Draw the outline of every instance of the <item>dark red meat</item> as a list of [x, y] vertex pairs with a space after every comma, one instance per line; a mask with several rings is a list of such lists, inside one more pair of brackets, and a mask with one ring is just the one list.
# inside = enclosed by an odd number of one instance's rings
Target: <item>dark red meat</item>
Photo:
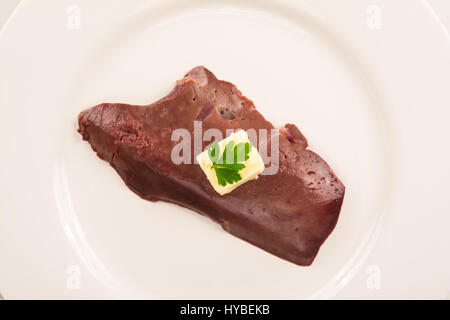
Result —
[[[225, 137], [225, 129], [274, 129], [273, 125], [258, 112], [252, 102], [241, 94], [232, 83], [220, 81], [208, 70], [203, 67], [196, 67], [187, 74], [166, 97], [150, 105], [140, 106], [112, 103], [102, 103], [79, 114], [79, 131], [101, 158], [109, 162], [130, 189], [146, 200], [172, 202], [196, 211], [221, 224], [224, 230], [279, 257], [304, 266], [312, 263], [320, 247], [335, 227], [343, 200], [345, 188], [325, 161], [307, 148], [307, 141], [294, 124], [289, 124], [277, 131], [279, 142], [279, 171], [273, 175], [261, 175], [258, 179], [245, 183], [230, 193], [222, 196], [215, 192], [198, 164], [174, 164], [171, 159], [171, 150], [179, 141], [171, 141], [171, 135], [174, 129], [185, 128], [193, 135], [194, 120], [202, 121], [202, 131], [217, 127]], [[205, 141], [202, 145], [202, 150], [211, 142]]]

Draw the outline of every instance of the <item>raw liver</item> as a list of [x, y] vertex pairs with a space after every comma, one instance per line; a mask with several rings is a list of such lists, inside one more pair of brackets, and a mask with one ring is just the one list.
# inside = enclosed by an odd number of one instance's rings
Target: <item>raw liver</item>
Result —
[[[144, 199], [152, 201], [168, 201], [196, 211], [221, 224], [224, 230], [277, 256], [299, 265], [306, 266], [312, 263], [319, 249], [336, 225], [343, 200], [345, 188], [326, 162], [315, 153], [307, 149], [307, 141], [295, 125], [289, 124], [278, 130], [279, 146], [279, 171], [273, 175], [262, 175], [257, 179], [244, 184], [228, 194], [221, 196], [216, 193], [197, 164], [176, 164], [171, 161], [171, 150], [179, 141], [171, 141], [171, 131], [180, 128], [188, 129], [193, 138], [194, 120], [202, 121], [203, 131], [212, 128], [220, 129], [225, 138], [225, 129], [274, 129], [273, 125], [258, 112], [252, 102], [242, 94], [233, 84], [219, 80], [205, 67], [196, 67], [179, 80], [171, 93], [153, 104], [142, 106], [114, 103], [102, 103], [79, 114], [79, 132], [90, 144], [100, 158], [109, 162], [130, 189]], [[202, 146], [202, 150], [211, 142], [205, 141]]]

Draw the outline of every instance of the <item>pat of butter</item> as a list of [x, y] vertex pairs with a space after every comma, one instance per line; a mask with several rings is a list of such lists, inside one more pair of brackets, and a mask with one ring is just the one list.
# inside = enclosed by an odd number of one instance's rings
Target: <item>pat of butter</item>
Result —
[[[257, 149], [252, 145], [251, 149], [249, 153], [249, 158], [243, 162], [239, 162], [245, 165], [245, 168], [239, 171], [239, 173], [242, 179], [229, 185], [228, 182], [225, 186], [219, 185], [215, 169], [210, 168], [213, 164], [208, 154], [208, 149], [201, 153], [196, 158], [198, 163], [210, 182], [215, 191], [222, 195], [229, 193], [239, 186], [248, 181], [256, 178], [265, 168], [263, 160]], [[239, 132], [233, 133], [226, 138], [219, 142], [218, 141], [221, 156], [226, 146], [230, 141], [234, 140], [234, 144], [250, 142], [246, 131], [240, 130]]]

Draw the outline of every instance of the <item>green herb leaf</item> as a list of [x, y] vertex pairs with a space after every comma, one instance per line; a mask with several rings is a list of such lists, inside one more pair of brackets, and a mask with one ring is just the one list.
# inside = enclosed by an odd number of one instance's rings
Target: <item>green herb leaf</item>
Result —
[[217, 141], [215, 141], [210, 147], [208, 150], [208, 153], [209, 157], [214, 164], [218, 159], [220, 155], [220, 149], [219, 145]]
[[219, 185], [224, 186], [242, 180], [242, 176], [238, 172], [246, 167], [241, 163], [249, 159], [249, 153], [251, 150], [252, 145], [248, 142], [235, 145], [234, 141], [230, 141], [225, 147], [224, 151], [220, 158], [220, 149], [217, 142], [213, 143], [208, 150], [208, 154], [213, 164], [210, 169], [215, 170]]

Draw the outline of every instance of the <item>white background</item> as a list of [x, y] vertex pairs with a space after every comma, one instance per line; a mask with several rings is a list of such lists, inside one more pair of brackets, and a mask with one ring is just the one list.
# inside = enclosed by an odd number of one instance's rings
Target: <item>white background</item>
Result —
[[[434, 10], [448, 30], [450, 30], [450, 0], [428, 0], [428, 2]], [[22, 0], [2, 0], [0, 3], [0, 28], [6, 22], [9, 16], [17, 5]]]
[[[426, 0], [431, 6], [439, 17], [443, 24], [446, 26], [447, 30], [450, 30], [450, 0]], [[0, 27], [3, 27], [4, 24], [17, 5], [22, 0], [2, 0], [0, 3]]]
[[[443, 24], [446, 26], [447, 30], [450, 30], [450, 0], [428, 0], [429, 3], [435, 11], [440, 18]], [[7, 19], [16, 6], [21, 0], [2, 0], [0, 3], [0, 28], [7, 20]], [[340, 296], [345, 298], [345, 294]], [[73, 2], [76, 3], [76, 0]], [[1, 292], [1, 287], [0, 290]]]

